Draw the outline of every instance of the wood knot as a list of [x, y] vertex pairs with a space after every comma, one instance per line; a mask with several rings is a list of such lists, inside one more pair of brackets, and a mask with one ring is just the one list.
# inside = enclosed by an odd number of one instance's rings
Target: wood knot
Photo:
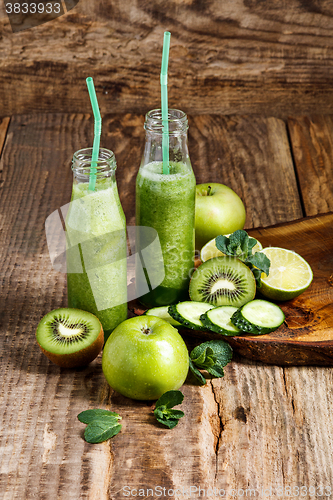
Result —
[[310, 310], [308, 310], [304, 307], [296, 306], [291, 303], [288, 308], [289, 309], [284, 309], [286, 316], [285, 323], [289, 329], [296, 329], [308, 327], [309, 325], [313, 323], [314, 319], [314, 313]]
[[247, 422], [247, 418], [245, 409], [241, 406], [240, 406], [236, 408], [233, 413], [233, 417], [237, 420], [238, 420], [246, 424]]

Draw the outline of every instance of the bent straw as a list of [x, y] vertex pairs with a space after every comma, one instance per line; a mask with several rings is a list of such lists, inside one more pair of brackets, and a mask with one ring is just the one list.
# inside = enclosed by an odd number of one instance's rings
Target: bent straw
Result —
[[100, 141], [102, 122], [99, 108], [93, 80], [90, 76], [86, 80], [87, 85], [94, 116], [94, 139], [93, 144], [92, 159], [89, 178], [89, 190], [94, 191], [95, 189], [97, 168], [96, 168], [99, 155]]
[[163, 129], [162, 132], [162, 148], [163, 170], [163, 174], [169, 174], [169, 138], [168, 115], [168, 93], [167, 84], [168, 76], [167, 78], [168, 64], [169, 55], [170, 39], [171, 33], [166, 31], [164, 35], [162, 58], [161, 71], [160, 77], [161, 89], [161, 98], [162, 120]]

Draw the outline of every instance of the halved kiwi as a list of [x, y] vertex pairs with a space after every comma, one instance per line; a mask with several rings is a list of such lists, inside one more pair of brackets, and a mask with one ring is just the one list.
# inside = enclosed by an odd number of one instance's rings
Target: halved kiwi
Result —
[[104, 332], [101, 324], [97, 317], [88, 312], [77, 309], [69, 308], [62, 308], [51, 311], [42, 318], [37, 328], [36, 335], [36, 339], [43, 353], [54, 363], [62, 367], [71, 368], [85, 366], [95, 359], [103, 347], [104, 341]]
[[240, 307], [254, 298], [256, 290], [256, 284], [254, 276], [250, 269], [243, 263], [235, 257], [223, 256], [210, 259], [199, 266], [195, 271], [190, 282], [189, 294], [192, 301], [207, 302], [216, 306], [228, 305], [229, 306]]

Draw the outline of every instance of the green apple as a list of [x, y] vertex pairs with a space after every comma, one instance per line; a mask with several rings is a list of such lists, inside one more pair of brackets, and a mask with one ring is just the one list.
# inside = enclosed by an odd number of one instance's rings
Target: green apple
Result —
[[111, 387], [121, 394], [130, 398], [141, 400], [156, 400], [168, 390], [178, 390], [183, 384], [187, 376], [189, 365], [189, 356], [187, 348], [177, 329], [161, 318], [143, 315], [126, 320], [116, 327], [108, 339], [105, 345], [102, 358], [102, 368], [106, 379]]
[[240, 198], [232, 189], [225, 185], [217, 183], [205, 183], [196, 186], [195, 230], [195, 246], [198, 251], [209, 241], [219, 235], [230, 234], [239, 229], [243, 229], [245, 223], [246, 215], [244, 204]]

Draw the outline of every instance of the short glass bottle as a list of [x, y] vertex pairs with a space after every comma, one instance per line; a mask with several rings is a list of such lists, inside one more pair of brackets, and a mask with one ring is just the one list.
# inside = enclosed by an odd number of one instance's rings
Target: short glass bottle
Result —
[[[149, 285], [158, 282], [158, 276], [154, 276], [154, 267], [157, 274], [161, 268], [161, 263], [165, 274], [163, 281], [148, 293], [139, 298], [140, 302], [149, 307], [171, 304], [188, 298], [188, 287], [194, 264], [195, 189], [196, 183], [189, 156], [187, 136], [188, 122], [186, 114], [182, 111], [174, 109], [169, 109], [168, 114], [169, 138], [169, 174], [163, 174], [162, 155], [162, 117], [160, 108], [147, 113], [144, 127], [146, 131], [145, 146], [141, 164], [136, 181], [136, 226], [146, 226], [154, 228], [158, 234], [163, 256], [163, 263], [154, 262], [154, 266], [150, 265], [145, 274]], [[155, 256], [151, 256], [150, 261], [154, 261]], [[141, 284], [137, 283], [139, 290]], [[137, 280], [141, 278], [136, 276]]]
[[92, 148], [85, 148], [74, 153], [72, 164], [73, 176], [72, 196], [66, 219], [66, 226], [67, 248], [66, 253], [67, 267], [68, 307], [82, 309], [92, 313], [100, 319], [104, 330], [105, 341], [119, 323], [127, 318], [127, 278], [126, 255], [126, 225], [125, 216], [120, 201], [115, 177], [116, 163], [114, 152], [100, 147], [98, 160], [96, 164], [96, 175], [94, 189], [89, 188], [89, 180], [92, 163]]

